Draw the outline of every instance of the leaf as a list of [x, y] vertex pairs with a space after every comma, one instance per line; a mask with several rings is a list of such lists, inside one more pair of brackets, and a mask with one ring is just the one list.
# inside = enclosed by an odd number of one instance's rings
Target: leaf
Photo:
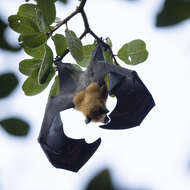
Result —
[[147, 59], [148, 55], [148, 51], [146, 49], [146, 44], [141, 40], [134, 40], [128, 43], [127, 43], [121, 47], [118, 53], [118, 57], [127, 64], [131, 65], [135, 65], [145, 61]]
[[28, 46], [26, 47], [34, 48], [39, 46], [45, 43], [47, 39], [46, 35], [42, 32], [37, 32], [35, 33], [23, 34], [22, 37], [24, 45]]
[[88, 65], [91, 59], [91, 55], [93, 50], [94, 50], [96, 46], [93, 44], [91, 45], [87, 45], [83, 46], [83, 59], [82, 60], [77, 62], [80, 66], [85, 67]]
[[0, 76], [0, 98], [4, 98], [8, 96], [8, 95], [12, 93], [12, 91], [16, 88], [18, 84], [18, 80], [15, 74], [13, 73], [6, 73], [1, 75]]
[[33, 72], [31, 76], [26, 79], [22, 87], [23, 91], [24, 91], [25, 95], [29, 96], [33, 96], [40, 93], [41, 92], [46, 88], [53, 77], [55, 73], [54, 69], [53, 71], [52, 69], [50, 73], [48, 76], [48, 78], [44, 84], [40, 85], [38, 83], [38, 79], [37, 81], [38, 76], [39, 68], [36, 68]]
[[[46, 30], [46, 23], [45, 18], [42, 13], [40, 9], [38, 8], [37, 7], [37, 11], [36, 15], [37, 13], [36, 21], [41, 32], [46, 32], [49, 30]], [[50, 26], [49, 28], [51, 28]]]
[[38, 75], [38, 83], [41, 84], [45, 83], [48, 78], [48, 77], [50, 73], [52, 69], [53, 71], [53, 65], [52, 67], [53, 61], [53, 53], [50, 47], [46, 45], [45, 48], [45, 54], [41, 64], [40, 69]]
[[66, 39], [63, 35], [59, 34], [55, 34], [57, 35], [52, 36], [52, 39], [54, 43], [56, 50], [57, 55], [60, 56], [62, 55], [67, 48]]
[[0, 17], [0, 30], [1, 28], [0, 33], [0, 48], [8, 51], [17, 51], [21, 49], [20, 47], [13, 46], [7, 42], [7, 41], [5, 37], [6, 33], [6, 30], [8, 26]]
[[33, 22], [31, 18], [29, 18], [17, 15], [11, 15], [10, 17], [9, 15], [8, 22], [9, 20], [9, 25], [12, 29], [18, 33], [27, 33], [38, 32], [39, 30], [37, 24]]
[[35, 59], [28, 59], [22, 60], [19, 64], [19, 71], [25, 75], [30, 76], [34, 70], [34, 69], [39, 67], [42, 61], [42, 60], [37, 59], [33, 58]]
[[47, 26], [51, 25], [54, 21], [56, 17], [56, 10], [54, 2], [54, 0], [35, 0], [37, 1], [37, 5], [41, 11], [45, 19], [46, 26]]
[[109, 51], [107, 49], [105, 52], [104, 50], [104, 55], [106, 59], [106, 61], [113, 64], [113, 60], [111, 55]]
[[59, 94], [59, 78], [57, 75], [54, 80], [54, 82], [52, 86], [49, 94], [49, 99], [51, 96], [55, 96]]
[[45, 45], [43, 44], [40, 46], [33, 48], [27, 47], [27, 46], [23, 44], [22, 47], [23, 47], [25, 52], [29, 55], [37, 59], [43, 59], [45, 52]]
[[26, 136], [28, 134], [29, 130], [29, 124], [25, 121], [18, 118], [14, 118], [14, 117], [12, 118], [8, 118], [0, 121], [0, 125], [1, 125], [3, 129], [11, 135], [18, 136]]
[[19, 10], [17, 14], [18, 15], [23, 17], [27, 17], [33, 20], [33, 22], [36, 22], [36, 18], [37, 6], [34, 4], [22, 4], [19, 8]]
[[106, 39], [106, 43], [111, 47], [112, 47], [112, 42], [110, 38], [108, 36]]
[[73, 31], [66, 29], [65, 33], [66, 37], [67, 46], [71, 53], [71, 54], [76, 61], [79, 62], [83, 60], [83, 48], [81, 40], [78, 38], [77, 37], [75, 33]]
[[163, 3], [163, 7], [161, 10], [158, 14], [156, 20], [156, 26], [161, 27], [169, 26], [177, 24], [189, 18], [190, 18], [190, 1], [180, 0], [165, 0], [164, 5]]
[[110, 170], [105, 169], [107, 170], [104, 170], [97, 174], [89, 183], [86, 188], [86, 190], [96, 190], [100, 189], [107, 190], [115, 190], [114, 186], [113, 186], [109, 171]]
[[[110, 75], [106, 74], [104, 80], [106, 84], [107, 88], [108, 90], [109, 88], [109, 84], [110, 86], [109, 81], [109, 76]], [[116, 96], [113, 94], [109, 94], [109, 96], [113, 98], [114, 97]]]

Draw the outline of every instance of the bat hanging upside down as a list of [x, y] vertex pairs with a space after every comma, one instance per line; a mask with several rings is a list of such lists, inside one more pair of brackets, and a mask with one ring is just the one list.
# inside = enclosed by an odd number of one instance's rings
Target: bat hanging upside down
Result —
[[110, 111], [107, 109], [105, 104], [108, 96], [108, 92], [106, 84], [105, 84], [100, 87], [98, 84], [98, 83], [93, 82], [85, 89], [79, 92], [74, 96], [73, 101], [75, 108], [76, 109], [80, 111], [86, 116], [86, 121], [85, 119], [86, 124], [90, 122], [90, 121], [107, 123], [109, 120], [109, 119], [106, 114]]
[[[60, 112], [71, 108], [81, 111], [86, 117], [86, 123], [93, 121], [97, 122], [101, 121], [105, 124], [98, 126], [104, 129], [118, 130], [119, 129], [126, 129], [140, 125], [140, 124], [155, 104], [152, 96], [135, 71], [130, 70], [107, 62], [104, 56], [104, 49], [102, 44], [100, 42], [92, 53], [90, 62], [86, 70], [82, 71], [72, 66], [72, 64], [66, 63], [62, 63], [59, 58], [54, 62], [57, 66], [59, 79], [59, 95], [50, 97], [47, 103], [44, 117], [40, 133], [38, 140], [48, 159], [55, 167], [65, 169], [76, 172], [86, 163], [95, 152], [99, 146], [101, 142], [100, 138], [89, 145], [84, 139], [73, 139], [66, 136], [63, 130], [63, 124], [60, 116]], [[110, 95], [114, 94], [117, 99], [117, 104], [113, 111], [107, 116], [108, 111], [105, 104], [109, 92]], [[105, 76], [108, 75], [109, 81], [109, 88], [107, 88], [105, 81]]]

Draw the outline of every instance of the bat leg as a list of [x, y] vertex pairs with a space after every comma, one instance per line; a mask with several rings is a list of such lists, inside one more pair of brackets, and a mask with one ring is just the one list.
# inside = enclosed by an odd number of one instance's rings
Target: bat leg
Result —
[[60, 114], [57, 114], [54, 119], [50, 128], [50, 129], [47, 134], [46, 138], [40, 137], [38, 138], [40, 144], [48, 159], [54, 167], [69, 170], [75, 172], [77, 172], [91, 157], [95, 152], [99, 146], [101, 142], [100, 138], [98, 139], [94, 142], [90, 144], [86, 143], [85, 139], [73, 139], [66, 136], [63, 130], [62, 122], [61, 121]]
[[132, 72], [133, 77], [129, 77], [121, 75], [117, 73], [109, 73], [110, 82], [109, 89], [109, 93], [115, 95], [117, 99], [117, 103], [116, 106], [109, 116], [111, 120], [108, 124], [100, 126], [101, 128], [108, 129], [125, 129], [133, 127], [140, 125], [140, 124], [149, 112], [154, 106], [155, 104], [151, 94], [143, 83], [138, 76], [136, 72]]

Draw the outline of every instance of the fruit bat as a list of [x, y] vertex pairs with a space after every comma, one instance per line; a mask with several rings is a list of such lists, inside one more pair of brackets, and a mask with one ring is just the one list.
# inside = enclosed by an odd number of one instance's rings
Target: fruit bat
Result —
[[[71, 108], [75, 108], [75, 100], [76, 94], [81, 93], [94, 84], [97, 84], [104, 92], [102, 96], [103, 102], [100, 106], [98, 115], [104, 116], [104, 124], [99, 127], [106, 129], [126, 129], [140, 125], [140, 124], [155, 104], [152, 96], [139, 77], [136, 72], [107, 62], [104, 56], [104, 47], [100, 42], [92, 53], [90, 62], [85, 71], [82, 71], [74, 67], [68, 63], [62, 63], [58, 57], [55, 61], [57, 67], [59, 79], [59, 94], [55, 96], [50, 97], [47, 103], [44, 117], [40, 133], [38, 140], [47, 157], [54, 167], [65, 169], [76, 172], [88, 161], [98, 148], [101, 142], [100, 138], [90, 144], [86, 143], [84, 139], [73, 139], [66, 136], [63, 129], [63, 125], [60, 116], [60, 112]], [[110, 95], [115, 95], [117, 99], [117, 104], [113, 111], [109, 115], [109, 119], [106, 114], [109, 110], [104, 106], [107, 90]], [[109, 75], [109, 86], [105, 88], [105, 76]], [[96, 119], [94, 119], [96, 114], [90, 118], [87, 114], [86, 123]], [[105, 91], [101, 88], [108, 89]]]

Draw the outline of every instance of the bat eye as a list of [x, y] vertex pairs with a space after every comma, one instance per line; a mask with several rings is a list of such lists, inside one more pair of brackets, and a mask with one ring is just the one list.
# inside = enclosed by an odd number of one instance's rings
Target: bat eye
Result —
[[85, 122], [87, 125], [90, 121], [91, 123], [91, 118], [90, 118], [87, 116], [85, 120]]

